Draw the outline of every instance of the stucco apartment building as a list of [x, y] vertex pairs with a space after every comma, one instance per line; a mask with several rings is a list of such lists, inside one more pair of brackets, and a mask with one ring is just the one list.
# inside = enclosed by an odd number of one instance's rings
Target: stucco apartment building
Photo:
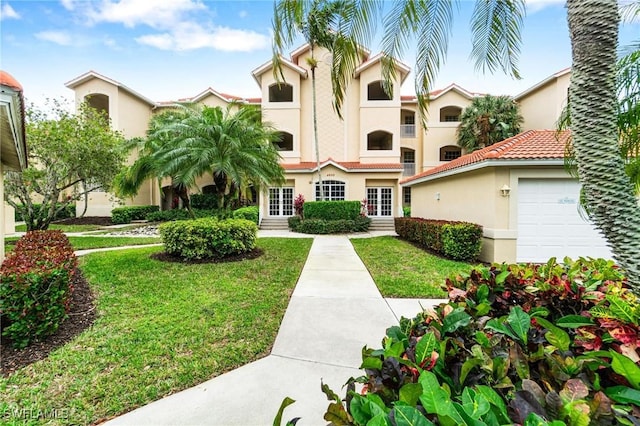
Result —
[[[410, 68], [400, 62], [390, 97], [381, 88], [381, 57], [365, 51], [346, 93], [341, 120], [333, 109], [329, 67], [331, 56], [327, 50], [315, 49], [316, 58], [320, 59], [316, 72], [318, 120], [321, 172], [325, 192], [331, 200], [368, 200], [369, 212], [374, 219], [383, 220], [402, 215], [402, 207], [411, 205], [411, 186], [402, 187], [399, 181], [456, 159], [463, 154], [456, 144], [456, 130], [462, 110], [478, 95], [454, 84], [431, 93], [426, 129], [422, 126], [415, 96], [401, 96], [400, 87], [410, 73]], [[313, 138], [311, 73], [306, 60], [310, 53], [309, 45], [303, 45], [282, 61], [285, 81], [280, 84], [275, 80], [270, 59], [251, 72], [262, 94], [258, 99], [242, 99], [210, 88], [193, 97], [179, 100], [226, 107], [232, 102], [260, 105], [264, 119], [282, 132], [282, 140], [278, 145], [287, 182], [279, 188], [263, 188], [259, 195], [260, 216], [264, 222], [293, 215], [293, 199], [300, 193], [308, 200], [316, 200], [320, 194]], [[152, 101], [121, 83], [91, 71], [68, 82], [66, 86], [74, 91], [77, 103], [86, 100], [95, 107], [107, 111], [115, 128], [121, 131], [127, 138], [144, 136], [150, 117], [173, 104]], [[525, 129], [553, 128], [564, 103], [569, 82], [569, 70], [564, 70], [517, 96], [525, 119]], [[134, 200], [123, 200], [128, 204], [155, 204], [169, 208], [156, 183], [149, 182]], [[88, 215], [107, 215], [118, 202], [108, 194], [96, 192], [90, 195]], [[199, 190], [205, 192], [212, 182], [210, 177], [199, 182]]]

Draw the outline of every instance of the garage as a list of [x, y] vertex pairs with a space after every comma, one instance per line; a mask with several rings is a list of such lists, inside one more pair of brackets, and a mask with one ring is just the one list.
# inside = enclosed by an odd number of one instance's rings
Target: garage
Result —
[[516, 261], [521, 262], [545, 262], [552, 256], [561, 261], [566, 255], [574, 259], [582, 256], [612, 258], [611, 250], [606, 246], [606, 241], [590, 222], [582, 217], [579, 211], [579, 197], [580, 183], [571, 179], [519, 179], [517, 195], [517, 246]]

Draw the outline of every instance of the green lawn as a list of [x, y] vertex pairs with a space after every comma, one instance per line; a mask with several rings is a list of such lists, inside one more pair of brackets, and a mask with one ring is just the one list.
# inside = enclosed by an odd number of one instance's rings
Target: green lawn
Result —
[[[96, 248], [118, 247], [122, 246], [152, 244], [162, 242], [160, 237], [115, 237], [93, 236], [71, 236], [69, 238], [70, 242], [75, 250], [91, 249]], [[6, 242], [14, 242], [18, 240], [18, 237], [11, 237], [6, 238]], [[9, 252], [13, 248], [12, 244], [5, 245], [5, 251]]]
[[467, 272], [472, 268], [471, 264], [444, 259], [420, 249], [407, 242], [391, 236], [373, 238], [351, 239], [354, 248], [368, 269], [380, 291], [384, 297], [415, 298], [437, 298], [446, 297], [445, 292], [440, 288], [448, 276], [454, 273]]
[[23, 424], [21, 420], [10, 421], [4, 413], [15, 408], [44, 412], [67, 409], [69, 419], [51, 420], [46, 424], [86, 424], [123, 413], [162, 397], [189, 387], [264, 356], [269, 352], [311, 244], [312, 239], [289, 239], [266, 238], [257, 240], [265, 254], [257, 259], [231, 263], [194, 265], [162, 262], [150, 259], [150, 254], [160, 251], [160, 247], [97, 253], [81, 258], [81, 267], [97, 295], [99, 317], [93, 326], [68, 344], [56, 351], [47, 359], [27, 367], [0, 381], [0, 413], [7, 424]]
[[[63, 225], [55, 224], [51, 224], [48, 229], [53, 230], [60, 230], [64, 232], [85, 232], [99, 230], [104, 228], [98, 225], [73, 225], [69, 224]], [[27, 232], [26, 225], [23, 224], [15, 226], [15, 232]]]

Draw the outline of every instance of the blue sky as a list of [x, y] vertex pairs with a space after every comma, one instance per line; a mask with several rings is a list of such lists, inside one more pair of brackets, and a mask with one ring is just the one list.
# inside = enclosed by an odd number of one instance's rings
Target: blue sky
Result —
[[[271, 23], [273, 4], [272, 0], [234, 1], [171, 0], [0, 0], [0, 67], [20, 81], [30, 102], [41, 103], [47, 97], [71, 97], [72, 92], [64, 87], [64, 83], [88, 71], [92, 70], [118, 81], [152, 100], [164, 101], [193, 96], [210, 87], [221, 92], [247, 97], [260, 97], [259, 89], [250, 72], [271, 58]], [[502, 74], [484, 75], [475, 72], [469, 59], [470, 45], [469, 21], [473, 2], [462, 0], [455, 21], [447, 61], [433, 87], [442, 88], [454, 82], [471, 91], [487, 93], [515, 95], [571, 64], [570, 47], [564, 1], [552, 0], [529, 0], [524, 27], [520, 67], [523, 79], [516, 81]], [[640, 38], [640, 23], [622, 25], [620, 36], [621, 45]], [[404, 94], [413, 94], [412, 73], [401, 90]], [[410, 53], [403, 61], [413, 68], [414, 57]], [[379, 48], [374, 44], [371, 49], [375, 54]]]

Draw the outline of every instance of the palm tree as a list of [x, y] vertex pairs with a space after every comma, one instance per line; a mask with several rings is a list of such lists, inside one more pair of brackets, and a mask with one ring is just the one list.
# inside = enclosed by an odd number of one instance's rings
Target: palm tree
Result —
[[164, 112], [153, 118], [139, 159], [126, 171], [118, 182], [119, 195], [134, 195], [145, 180], [151, 177], [159, 179], [170, 177], [174, 188], [186, 208], [190, 210], [189, 189], [196, 188], [196, 179], [211, 173], [218, 194], [219, 208], [227, 208], [231, 200], [247, 192], [251, 186], [281, 185], [284, 181], [284, 172], [279, 164], [280, 156], [273, 143], [279, 139], [279, 133], [261, 121], [260, 112], [256, 107], [242, 106], [234, 114], [232, 104], [226, 109], [194, 105], [179, 105], [175, 110]]
[[317, 120], [316, 77], [317, 60], [314, 49], [321, 47], [332, 53], [331, 76], [335, 111], [342, 119], [341, 110], [347, 86], [351, 79], [354, 71], [361, 62], [361, 45], [367, 45], [373, 33], [371, 25], [380, 10], [381, 4], [375, 0], [277, 0], [274, 6], [273, 31], [273, 72], [277, 81], [284, 81], [282, 66], [283, 51], [290, 46], [301, 35], [310, 48], [310, 57], [307, 64], [311, 70], [313, 130], [316, 161], [321, 200], [325, 200], [320, 167], [320, 153]]
[[511, 98], [507, 96], [497, 96], [487, 95], [482, 97], [474, 98], [469, 106], [465, 108], [460, 117], [461, 122], [457, 131], [457, 144], [468, 152], [502, 141], [521, 132], [523, 118], [520, 114], [518, 104]]
[[580, 179], [591, 216], [610, 244], [615, 258], [626, 271], [629, 281], [636, 292], [640, 291], [640, 208], [634, 193], [634, 188], [625, 172], [619, 144], [616, 117], [616, 81], [615, 74], [619, 16], [616, 0], [585, 1], [581, 0], [569, 0], [567, 4], [569, 26], [572, 44], [573, 64], [569, 96], [573, 146]]

